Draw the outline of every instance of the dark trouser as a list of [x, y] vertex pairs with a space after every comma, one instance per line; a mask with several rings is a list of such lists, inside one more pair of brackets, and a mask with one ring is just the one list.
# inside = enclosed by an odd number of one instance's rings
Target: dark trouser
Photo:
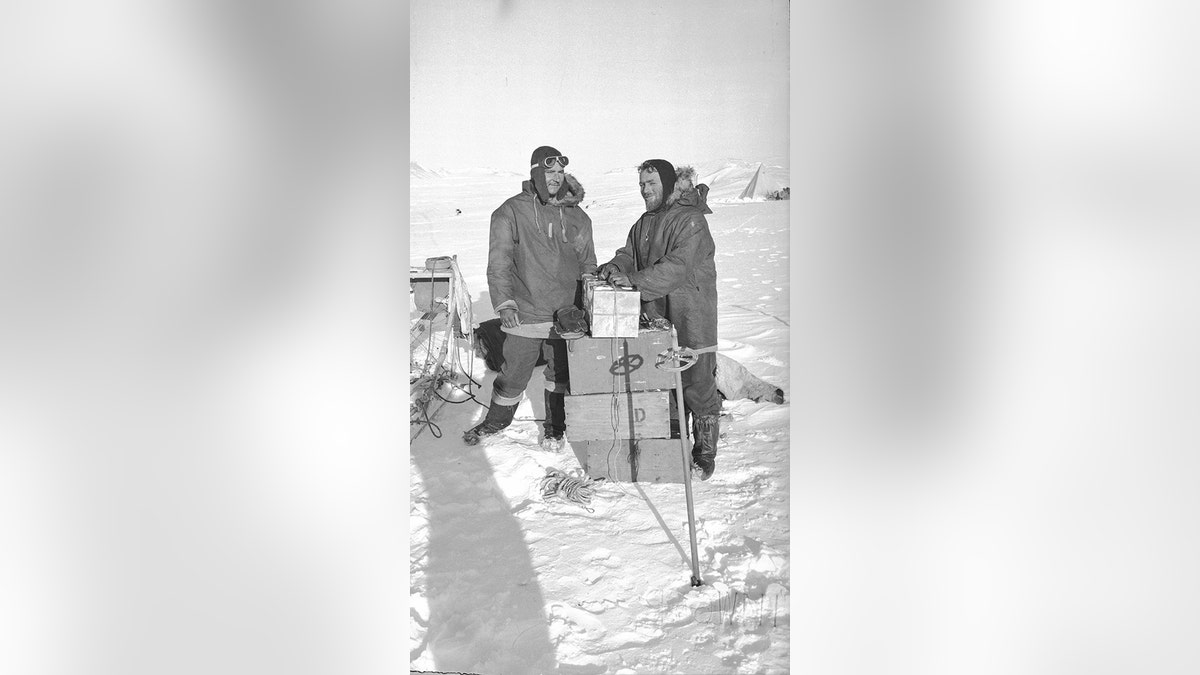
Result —
[[[567, 360], [566, 340], [531, 338], [510, 334], [505, 337], [502, 349], [504, 360], [499, 373], [493, 383], [492, 401], [507, 405], [513, 405], [519, 403], [528, 385], [540, 354], [546, 359], [545, 375], [547, 390], [562, 393], [567, 392], [569, 379]], [[715, 379], [712, 387], [715, 395]]]
[[681, 372], [685, 405], [695, 418], [707, 415], [719, 415], [721, 408], [721, 404], [715, 378], [716, 366], [716, 355], [712, 352], [706, 352], [697, 355], [697, 359], [693, 366]]

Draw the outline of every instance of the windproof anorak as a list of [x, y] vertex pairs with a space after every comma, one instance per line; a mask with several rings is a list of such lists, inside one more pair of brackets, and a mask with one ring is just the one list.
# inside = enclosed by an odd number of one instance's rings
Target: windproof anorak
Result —
[[516, 308], [522, 325], [553, 322], [555, 310], [575, 304], [580, 275], [596, 271], [596, 261], [590, 216], [579, 206], [585, 194], [582, 186], [573, 175], [565, 174], [566, 195], [541, 202], [531, 181], [523, 181], [521, 192], [505, 201], [491, 216], [487, 277], [492, 304], [495, 309]]
[[712, 212], [706, 204], [708, 185], [683, 188], [678, 183], [663, 208], [644, 213], [632, 227], [624, 244], [609, 263], [625, 273], [640, 292], [643, 303], [651, 305], [645, 309], [667, 318], [676, 328], [681, 346], [696, 348], [710, 347], [717, 344], [717, 301], [714, 241], [704, 215]]

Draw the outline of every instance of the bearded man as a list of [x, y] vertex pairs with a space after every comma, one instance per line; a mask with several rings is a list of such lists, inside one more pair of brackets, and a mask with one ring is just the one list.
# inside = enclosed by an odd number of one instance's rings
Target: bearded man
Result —
[[695, 172], [683, 171], [682, 181], [672, 163], [661, 159], [650, 159], [639, 166], [639, 186], [646, 210], [629, 231], [626, 244], [616, 252], [613, 259], [598, 268], [600, 278], [639, 290], [645, 315], [664, 317], [675, 326], [680, 346], [699, 351], [694, 365], [682, 372], [685, 406], [692, 416], [693, 460], [702, 480], [707, 480], [713, 474], [719, 429], [720, 399], [716, 385], [717, 302], [714, 242], [704, 215], [712, 212], [706, 204], [707, 185], [692, 186]]

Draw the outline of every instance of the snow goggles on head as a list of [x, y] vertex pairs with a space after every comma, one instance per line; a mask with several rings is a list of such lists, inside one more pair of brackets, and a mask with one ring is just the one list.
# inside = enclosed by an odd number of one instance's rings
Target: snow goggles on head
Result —
[[[556, 161], [561, 167], [566, 167], [569, 162], [568, 156], [551, 156], [543, 159], [540, 163], [542, 165], [546, 168], [551, 168]], [[539, 164], [535, 164], [530, 167], [535, 168]]]

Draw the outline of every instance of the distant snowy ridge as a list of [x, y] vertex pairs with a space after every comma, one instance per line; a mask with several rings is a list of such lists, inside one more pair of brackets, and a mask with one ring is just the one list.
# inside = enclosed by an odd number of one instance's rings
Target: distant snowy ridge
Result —
[[708, 185], [710, 189], [709, 201], [715, 202], [736, 201], [743, 197], [748, 187], [753, 184], [754, 199], [765, 199], [766, 194], [790, 186], [790, 171], [785, 167], [769, 163], [738, 160], [726, 160], [722, 163], [710, 162], [695, 165], [700, 182]]
[[[766, 200], [768, 194], [790, 186], [790, 172], [781, 158], [770, 158], [760, 161], [731, 158], [713, 160], [672, 162], [678, 167], [689, 166], [696, 170], [697, 182], [709, 185], [708, 200], [710, 204]], [[619, 167], [609, 169], [600, 174], [595, 174], [586, 182], [589, 194], [584, 208], [601, 208], [620, 207], [631, 202], [639, 203], [637, 167]], [[744, 197], [750, 188], [753, 196]]]
[[410, 162], [410, 178], [423, 179], [451, 178], [462, 177], [496, 177], [519, 176], [525, 175], [512, 171], [490, 167], [446, 168], [429, 169], [415, 162]]
[[[675, 165], [695, 168], [699, 183], [707, 184], [710, 190], [708, 199], [709, 203], [730, 203], [765, 200], [769, 194], [790, 186], [789, 168], [776, 162], [784, 161], [775, 158], [759, 161], [736, 158], [725, 158], [696, 162], [680, 160]], [[588, 188], [588, 197], [584, 208], [606, 208], [621, 205], [631, 201], [639, 203], [636, 166], [609, 168], [601, 173], [585, 173], [578, 175]], [[511, 179], [525, 179], [528, 174], [489, 167], [441, 168], [431, 169], [416, 162], [410, 162], [410, 179], [418, 182], [447, 180], [456, 183], [479, 180], [481, 185], [503, 184], [503, 188], [497, 188], [494, 198], [498, 203], [511, 194]]]
[[440, 178], [444, 175], [426, 168], [415, 162], [410, 162], [410, 178], [427, 179]]

